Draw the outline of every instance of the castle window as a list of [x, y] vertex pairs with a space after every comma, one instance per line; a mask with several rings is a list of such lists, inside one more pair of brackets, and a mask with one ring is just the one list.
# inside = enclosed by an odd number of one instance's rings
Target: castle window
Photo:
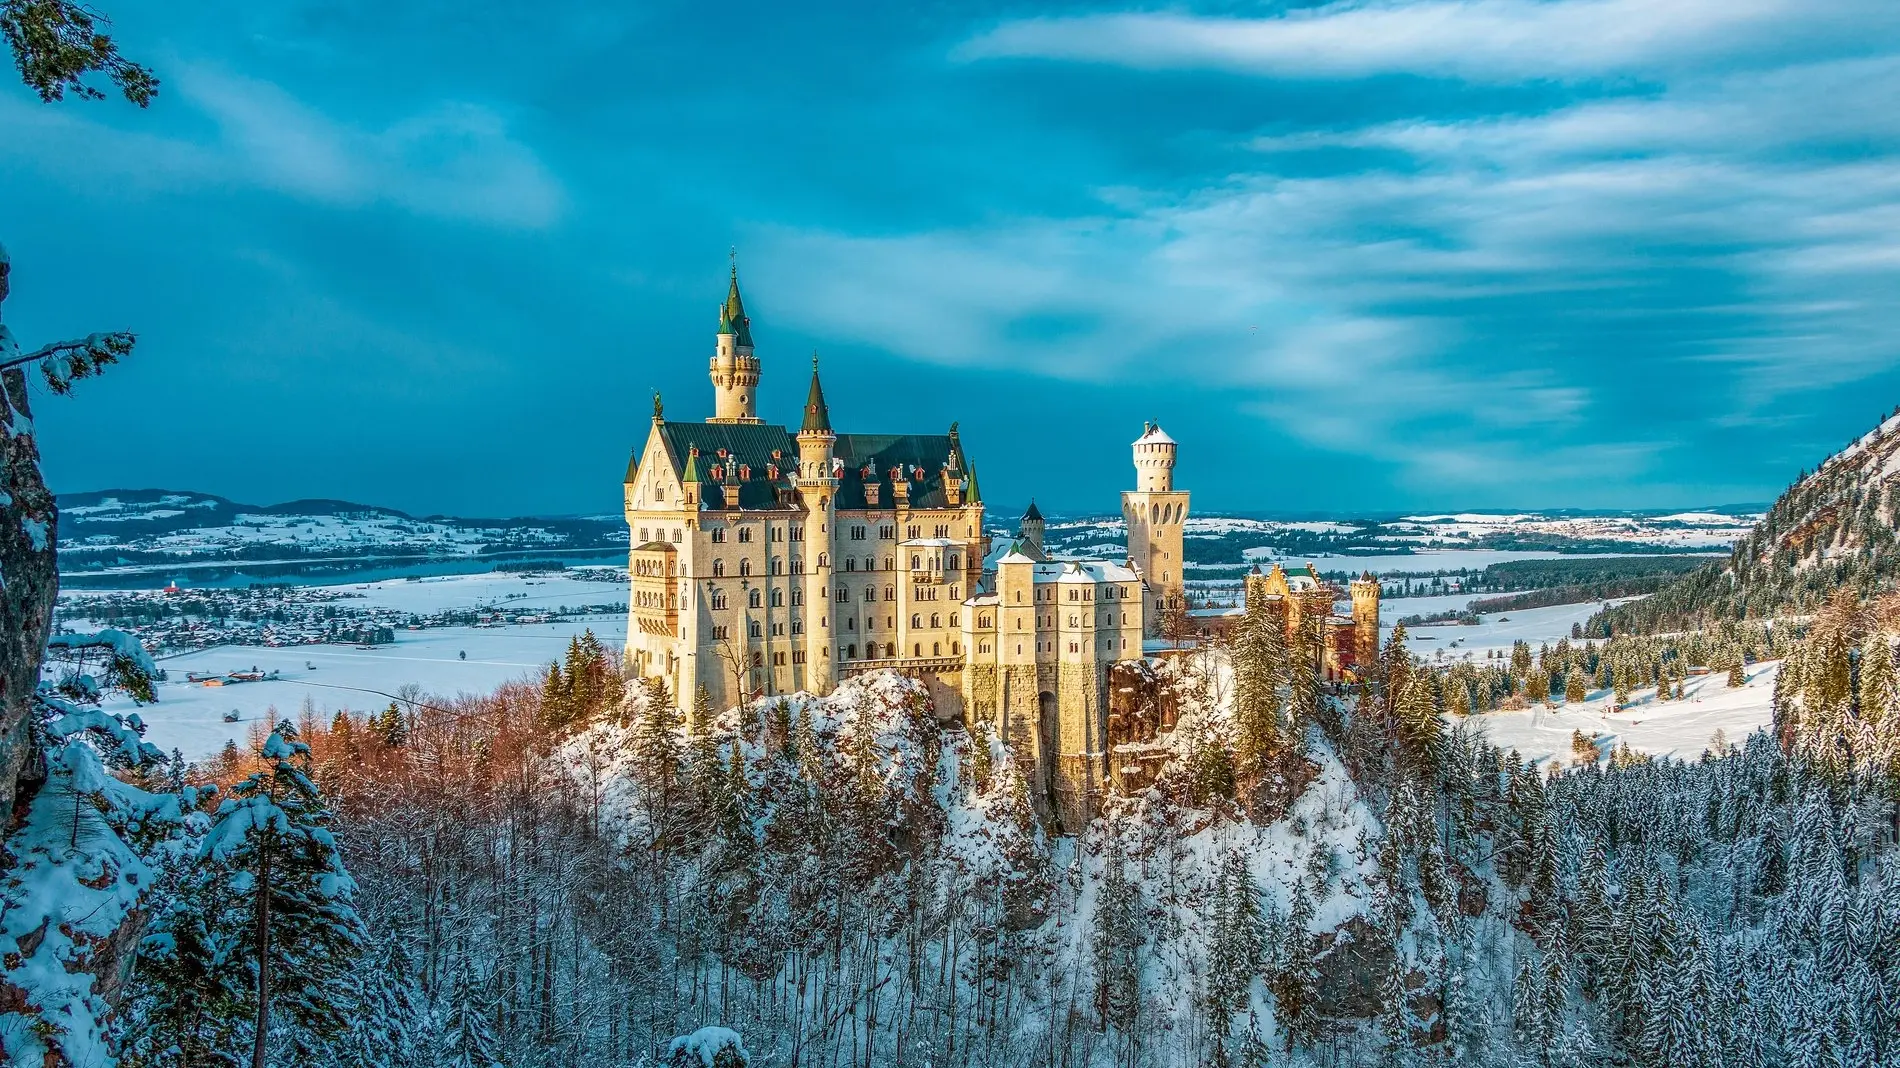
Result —
[[741, 559], [738, 570], [740, 576], [749, 576], [751, 573], [750, 561]]
[[920, 535], [920, 526], [913, 524], [907, 526], [907, 532], [906, 537], [909, 539], [917, 539]]
[[876, 598], [876, 591], [875, 587], [866, 587], [864, 591], [864, 600], [867, 602], [873, 602]]
[[884, 589], [884, 594], [883, 599], [888, 602], [895, 601], [896, 597], [896, 589], [894, 585], [886, 585]]
[[949, 617], [948, 624], [949, 628], [955, 628], [959, 626], [957, 613], [951, 613]]
[[914, 570], [920, 569], [921, 565], [921, 559], [919, 555], [914, 553], [911, 558], [910, 567]]
[[828, 554], [824, 553], [818, 553], [817, 562], [816, 566], [821, 569], [827, 566], [828, 562]]
[[683, 531], [679, 528], [675, 528], [672, 532], [672, 541], [677, 544], [682, 542]]
[[770, 562], [770, 573], [774, 575], [778, 575], [783, 573], [783, 560], [774, 557]]
[[868, 571], [872, 571], [876, 570], [875, 562], [875, 558], [871, 557], [867, 557], [864, 562], [864, 570]]
[[991, 650], [989, 643], [979, 643], [979, 653], [984, 654], [988, 654]]
[[897, 655], [894, 643], [886, 643], [884, 647], [884, 655], [888, 658], [893, 658]]
[[739, 531], [739, 541], [742, 543], [748, 543], [752, 541], [752, 529], [743, 527]]
[[866, 527], [861, 525], [857, 525], [850, 528], [850, 539], [856, 541], [861, 541], [865, 539], [866, 533]]
[[953, 553], [948, 558], [948, 567], [951, 571], [959, 569], [959, 556]]
[[791, 574], [805, 574], [804, 562], [802, 558], [793, 558], [791, 562]]
[[791, 603], [793, 607], [801, 607], [804, 603], [804, 597], [802, 588], [794, 588], [791, 592]]
[[978, 626], [981, 629], [985, 629], [989, 628], [991, 624], [989, 615], [979, 615]]
[[921, 642], [918, 643], [914, 643], [914, 650], [913, 655], [916, 657], [922, 657], [921, 646]]
[[783, 652], [774, 652], [773, 659], [774, 666], [784, 666], [786, 662], [786, 654]]
[[794, 650], [792, 656], [792, 662], [795, 664], [804, 664], [807, 658], [806, 653], [802, 650]]
[[761, 590], [757, 589], [753, 589], [749, 591], [748, 603], [749, 607], [754, 608], [762, 607], [761, 600]]
[[950, 651], [952, 655], [958, 655], [960, 652], [959, 643], [953, 640], [950, 644]]
[[750, 637], [758, 638], [763, 636], [761, 623], [757, 620], [748, 620], [748, 632]]
[[711, 597], [711, 607], [715, 610], [725, 610], [728, 606], [726, 594], [722, 591], [718, 590], [713, 590]]
[[960, 598], [959, 586], [954, 584], [950, 586], [949, 593], [950, 598], [954, 600]]
[[856, 650], [857, 648], [855, 644], [846, 645], [845, 652], [845, 659], [856, 659]]
[[879, 538], [883, 540], [894, 540], [895, 536], [895, 525], [884, 525], [879, 527]]
[[941, 626], [941, 618], [940, 614], [934, 613], [930, 617], [930, 627], [933, 629], [939, 629]]
[[714, 559], [712, 566], [712, 573], [714, 577], [723, 577], [725, 573], [725, 568], [724, 561], [720, 559]]
[[891, 556], [886, 556], [884, 559], [884, 570], [895, 570], [895, 558]]
[[856, 631], [856, 622], [855, 617], [847, 617], [847, 630]]
[[795, 542], [803, 542], [803, 531], [802, 527], [792, 527], [790, 533], [790, 541]]
[[639, 528], [638, 540], [643, 544], [649, 541], [649, 532], [648, 528]]
[[836, 588], [836, 601], [839, 603], [846, 603], [848, 600], [848, 589], [841, 585]]
[[921, 628], [921, 614], [913, 613], [910, 624], [912, 628]]
[[934, 656], [941, 655], [941, 642], [932, 642], [932, 655]]
[[856, 568], [856, 562], [854, 558], [847, 557], [844, 568], [845, 572], [855, 572]]
[[771, 592], [771, 607], [784, 607], [784, 592], [782, 588], [774, 588]]
[[715, 640], [728, 640], [730, 634], [729, 627], [725, 625], [716, 625], [711, 628], [712, 632], [712, 638]]
[[771, 624], [771, 634], [775, 637], [784, 636], [785, 632], [785, 624], [781, 622]]
[[939, 524], [934, 527], [934, 536], [938, 538], [945, 538], [949, 536], [949, 526], [946, 524]]
[[711, 539], [713, 543], [725, 543], [727, 539], [727, 531], [723, 528], [714, 528], [711, 532]]
[[1078, 643], [1072, 642], [1069, 645], [1069, 652], [1073, 654], [1079, 652], [1079, 647]]

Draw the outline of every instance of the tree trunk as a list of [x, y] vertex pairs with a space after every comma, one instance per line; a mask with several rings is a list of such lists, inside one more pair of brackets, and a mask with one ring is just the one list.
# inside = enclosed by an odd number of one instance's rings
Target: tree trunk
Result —
[[258, 948], [257, 1001], [252, 1068], [267, 1068], [267, 1043], [270, 1009], [270, 922], [269, 899], [272, 853], [268, 840], [261, 850], [257, 889], [256, 926], [256, 943]]

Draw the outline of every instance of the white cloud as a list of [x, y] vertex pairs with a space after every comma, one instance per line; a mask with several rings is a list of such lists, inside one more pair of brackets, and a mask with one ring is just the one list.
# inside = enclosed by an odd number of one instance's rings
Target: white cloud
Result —
[[1883, 0], [1845, 0], [1819, 5], [1803, 0], [1430, 0], [1419, 3], [1341, 3], [1258, 18], [1134, 12], [1010, 20], [962, 43], [953, 53], [957, 59], [1036, 58], [1108, 63], [1146, 69], [1201, 68], [1296, 77], [1336, 77], [1398, 72], [1488, 80], [1588, 77], [1646, 69], [1677, 68], [1716, 57], [1732, 60], [1758, 54], [1784, 56], [1804, 46], [1859, 39], [1900, 24], [1900, 10]]
[[181, 63], [168, 73], [166, 100], [208, 119], [213, 131], [163, 135], [111, 126], [77, 109], [48, 108], [12, 97], [0, 97], [0, 131], [25, 152], [22, 161], [78, 182], [100, 184], [118, 192], [126, 187], [258, 187], [341, 208], [391, 204], [418, 214], [512, 228], [543, 228], [557, 221], [565, 210], [565, 193], [532, 149], [512, 137], [501, 115], [469, 103], [445, 102], [380, 127], [345, 123], [303, 102], [276, 85]]

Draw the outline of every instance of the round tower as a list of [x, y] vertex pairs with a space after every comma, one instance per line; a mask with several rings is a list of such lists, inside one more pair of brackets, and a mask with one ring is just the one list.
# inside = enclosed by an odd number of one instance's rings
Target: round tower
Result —
[[1362, 675], [1378, 656], [1379, 648], [1381, 583], [1367, 572], [1363, 572], [1360, 577], [1351, 581], [1349, 587], [1355, 636], [1354, 663]]
[[1172, 492], [1172, 480], [1177, 444], [1157, 423], [1144, 423], [1144, 435], [1133, 443], [1133, 459], [1137, 474], [1137, 490], [1149, 492]]
[[761, 363], [754, 355], [753, 344], [737, 281], [735, 263], [730, 278], [728, 295], [721, 307], [714, 354], [709, 371], [715, 390], [715, 414], [708, 422], [743, 423], [758, 423], [756, 390], [761, 376]]
[[1021, 519], [1019, 534], [1022, 541], [1032, 545], [1039, 551], [1043, 548], [1045, 521], [1033, 498]]

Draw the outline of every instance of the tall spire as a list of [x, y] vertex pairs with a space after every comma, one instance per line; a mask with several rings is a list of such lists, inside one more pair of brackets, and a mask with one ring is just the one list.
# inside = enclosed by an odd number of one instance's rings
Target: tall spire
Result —
[[735, 260], [731, 267], [728, 295], [721, 307], [718, 333], [736, 335], [736, 346], [748, 349], [754, 347], [749, 328], [749, 321], [744, 310], [737, 277]]
[[812, 376], [804, 411], [804, 419], [800, 430], [800, 434], [813, 433], [831, 434], [832, 430], [819, 376], [818, 357], [815, 351], [812, 358]]

